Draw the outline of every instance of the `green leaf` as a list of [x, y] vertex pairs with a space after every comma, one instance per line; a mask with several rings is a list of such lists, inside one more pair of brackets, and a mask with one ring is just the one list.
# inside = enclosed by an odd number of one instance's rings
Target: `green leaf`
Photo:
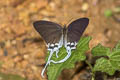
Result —
[[110, 60], [112, 65], [117, 69], [120, 70], [120, 49], [118, 50], [116, 50], [112, 51], [111, 55], [109, 55]]
[[115, 47], [114, 49], [120, 49], [120, 40]]
[[8, 74], [0, 73], [0, 80], [28, 80], [24, 78], [22, 78], [22, 77], [18, 75]]
[[92, 49], [92, 55], [95, 56], [106, 56], [110, 54], [110, 49], [105, 47], [100, 44], [97, 45], [97, 46]]
[[[47, 70], [48, 70], [47, 74], [48, 76], [48, 80], [57, 80], [57, 78], [60, 74], [63, 69], [65, 69], [74, 68], [76, 60], [77, 61], [82, 61], [86, 59], [85, 53], [89, 48], [89, 42], [91, 39], [91, 37], [87, 37], [85, 38], [81, 38], [79, 42], [78, 41], [77, 49], [73, 50], [72, 49], [72, 53], [70, 57], [67, 61], [64, 62], [59, 64], [55, 64], [51, 63], [48, 67]], [[66, 50], [64, 47], [62, 47], [59, 52], [58, 56], [60, 57], [58, 58], [57, 59], [55, 54], [53, 54], [52, 59], [52, 60], [57, 61], [61, 60], [62, 59], [67, 55]]]
[[98, 71], [105, 72], [109, 74], [109, 75], [113, 75], [117, 69], [118, 70], [120, 71], [120, 48], [119, 50], [120, 46], [120, 43], [118, 43], [114, 49], [110, 52], [110, 49], [102, 46], [101, 45], [97, 46], [93, 49], [93, 55], [96, 56], [101, 56], [102, 53], [103, 56], [107, 56], [107, 58], [103, 57], [96, 60], [96, 65], [95, 63], [93, 70], [95, 71], [93, 72]]
[[101, 58], [97, 60], [96, 59], [96, 63], [93, 69], [95, 71], [99, 71], [108, 73], [109, 75], [113, 75], [115, 72], [116, 68], [113, 68], [115, 67], [111, 64], [110, 60], [108, 60], [105, 58]]
[[108, 18], [112, 16], [113, 14], [112, 10], [105, 10], [104, 14], [106, 18], [107, 17]]

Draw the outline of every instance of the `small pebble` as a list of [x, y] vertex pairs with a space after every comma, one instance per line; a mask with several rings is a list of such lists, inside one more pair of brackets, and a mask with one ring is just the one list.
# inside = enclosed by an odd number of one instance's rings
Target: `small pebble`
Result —
[[12, 40], [11, 44], [15, 45], [16, 44], [16, 40]]
[[39, 69], [35, 66], [32, 66], [32, 68], [35, 72], [36, 71]]
[[82, 8], [81, 7], [82, 11], [86, 12], [87, 11], [89, 7], [88, 3], [83, 3]]
[[10, 47], [11, 45], [11, 44], [10, 40], [8, 40], [5, 42], [6, 46], [6, 47]]
[[23, 55], [24, 59], [29, 59], [29, 55], [24, 55], [24, 57]]
[[19, 56], [18, 56], [14, 58], [14, 62], [19, 62], [22, 58]]

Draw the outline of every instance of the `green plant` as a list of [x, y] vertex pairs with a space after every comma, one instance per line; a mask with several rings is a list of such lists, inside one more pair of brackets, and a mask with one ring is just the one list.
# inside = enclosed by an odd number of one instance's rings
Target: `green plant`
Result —
[[28, 80], [24, 78], [22, 78], [22, 77], [18, 75], [8, 74], [0, 73], [0, 80]]
[[104, 72], [110, 75], [112, 75], [116, 72], [114, 71], [119, 71], [120, 69], [120, 42], [115, 46], [116, 47], [111, 50], [110, 49], [110, 48], [105, 47], [100, 44], [99, 44], [95, 47], [92, 49], [92, 53], [94, 57], [98, 56], [101, 57], [96, 60], [96, 63], [93, 68], [93, 72], [99, 71]]
[[104, 11], [104, 16], [108, 18], [112, 16], [113, 14], [112, 10], [109, 9]]
[[[74, 67], [75, 66], [75, 62], [80, 61], [85, 61], [91, 69], [92, 76], [92, 80], [96, 79], [95, 78], [95, 74], [97, 70], [98, 71], [104, 72], [110, 75], [113, 75], [114, 74], [116, 70], [120, 70], [120, 41], [116, 46], [116, 47], [112, 49], [112, 50], [111, 52], [110, 48], [107, 48], [105, 47], [100, 44], [99, 44], [95, 47], [92, 49], [92, 53], [93, 57], [100, 56], [98, 57], [101, 57], [96, 60], [96, 64], [93, 66], [89, 63], [90, 62], [86, 60], [85, 52], [89, 50], [89, 42], [91, 39], [91, 37], [87, 37], [85, 38], [81, 38], [79, 42], [78, 43], [77, 48], [74, 50], [72, 50], [72, 54], [70, 58], [66, 61], [64, 63], [56, 64], [51, 63], [48, 67], [47, 70], [48, 80], [57, 80], [57, 78], [60, 74], [63, 69], [69, 69]], [[60, 58], [56, 58], [56, 57], [55, 53], [52, 57], [52, 61], [53, 60], [57, 61], [62, 59], [67, 55], [66, 50], [63, 46], [60, 50], [59, 55], [58, 53], [59, 57]], [[47, 61], [48, 56], [46, 59]]]

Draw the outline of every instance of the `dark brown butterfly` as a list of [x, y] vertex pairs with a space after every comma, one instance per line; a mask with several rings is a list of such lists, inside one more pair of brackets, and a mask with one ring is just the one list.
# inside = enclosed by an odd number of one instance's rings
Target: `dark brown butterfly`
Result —
[[[49, 62], [57, 63], [61, 63], [65, 61], [69, 58], [71, 54], [71, 50], [74, 49], [76, 49], [77, 42], [81, 39], [80, 38], [82, 35], [84, 31], [89, 23], [89, 19], [87, 18], [80, 18], [76, 20], [69, 24], [67, 28], [65, 25], [62, 29], [62, 26], [56, 23], [48, 21], [44, 21], [44, 20], [37, 21], [33, 23], [34, 27], [36, 30], [41, 36], [45, 41], [47, 44], [48, 50], [50, 51], [50, 55], [48, 59], [48, 63], [47, 61], [46, 65], [41, 74], [43, 77], [43, 74], [47, 65], [51, 63]], [[67, 51], [68, 55], [63, 59], [59, 61], [56, 61], [56, 62], [52, 60], [50, 60], [50, 59], [54, 52], [56, 52], [56, 57], [58, 57], [59, 48], [60, 48], [64, 45]]]

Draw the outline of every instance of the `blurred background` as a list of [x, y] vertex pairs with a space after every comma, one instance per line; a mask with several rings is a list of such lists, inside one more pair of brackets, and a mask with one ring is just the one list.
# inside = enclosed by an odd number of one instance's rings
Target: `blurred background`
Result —
[[[90, 20], [88, 27], [84, 33], [85, 36], [92, 36], [92, 39], [90, 43], [90, 49], [99, 43], [107, 47], [113, 48], [116, 43], [120, 40], [120, 0], [0, 0], [0, 73], [4, 76], [7, 74], [15, 74], [27, 79], [28, 80], [47, 80], [47, 78], [43, 79], [41, 77], [41, 71], [43, 67], [44, 67], [46, 54], [47, 50], [44, 42], [41, 38], [39, 34], [37, 33], [33, 27], [33, 22], [37, 20], [41, 20], [42, 19], [51, 21], [56, 22], [62, 25], [70, 23], [70, 20], [74, 20], [81, 17], [88, 17]], [[84, 69], [83, 65], [85, 66], [83, 63], [78, 62], [77, 64], [76, 62], [76, 66], [74, 69], [66, 70], [63, 71], [59, 78], [59, 80], [88, 80], [89, 74], [91, 73], [86, 71], [86, 67]], [[2, 80], [7, 80], [6, 78]], [[19, 79], [14, 79], [17, 80]]]

